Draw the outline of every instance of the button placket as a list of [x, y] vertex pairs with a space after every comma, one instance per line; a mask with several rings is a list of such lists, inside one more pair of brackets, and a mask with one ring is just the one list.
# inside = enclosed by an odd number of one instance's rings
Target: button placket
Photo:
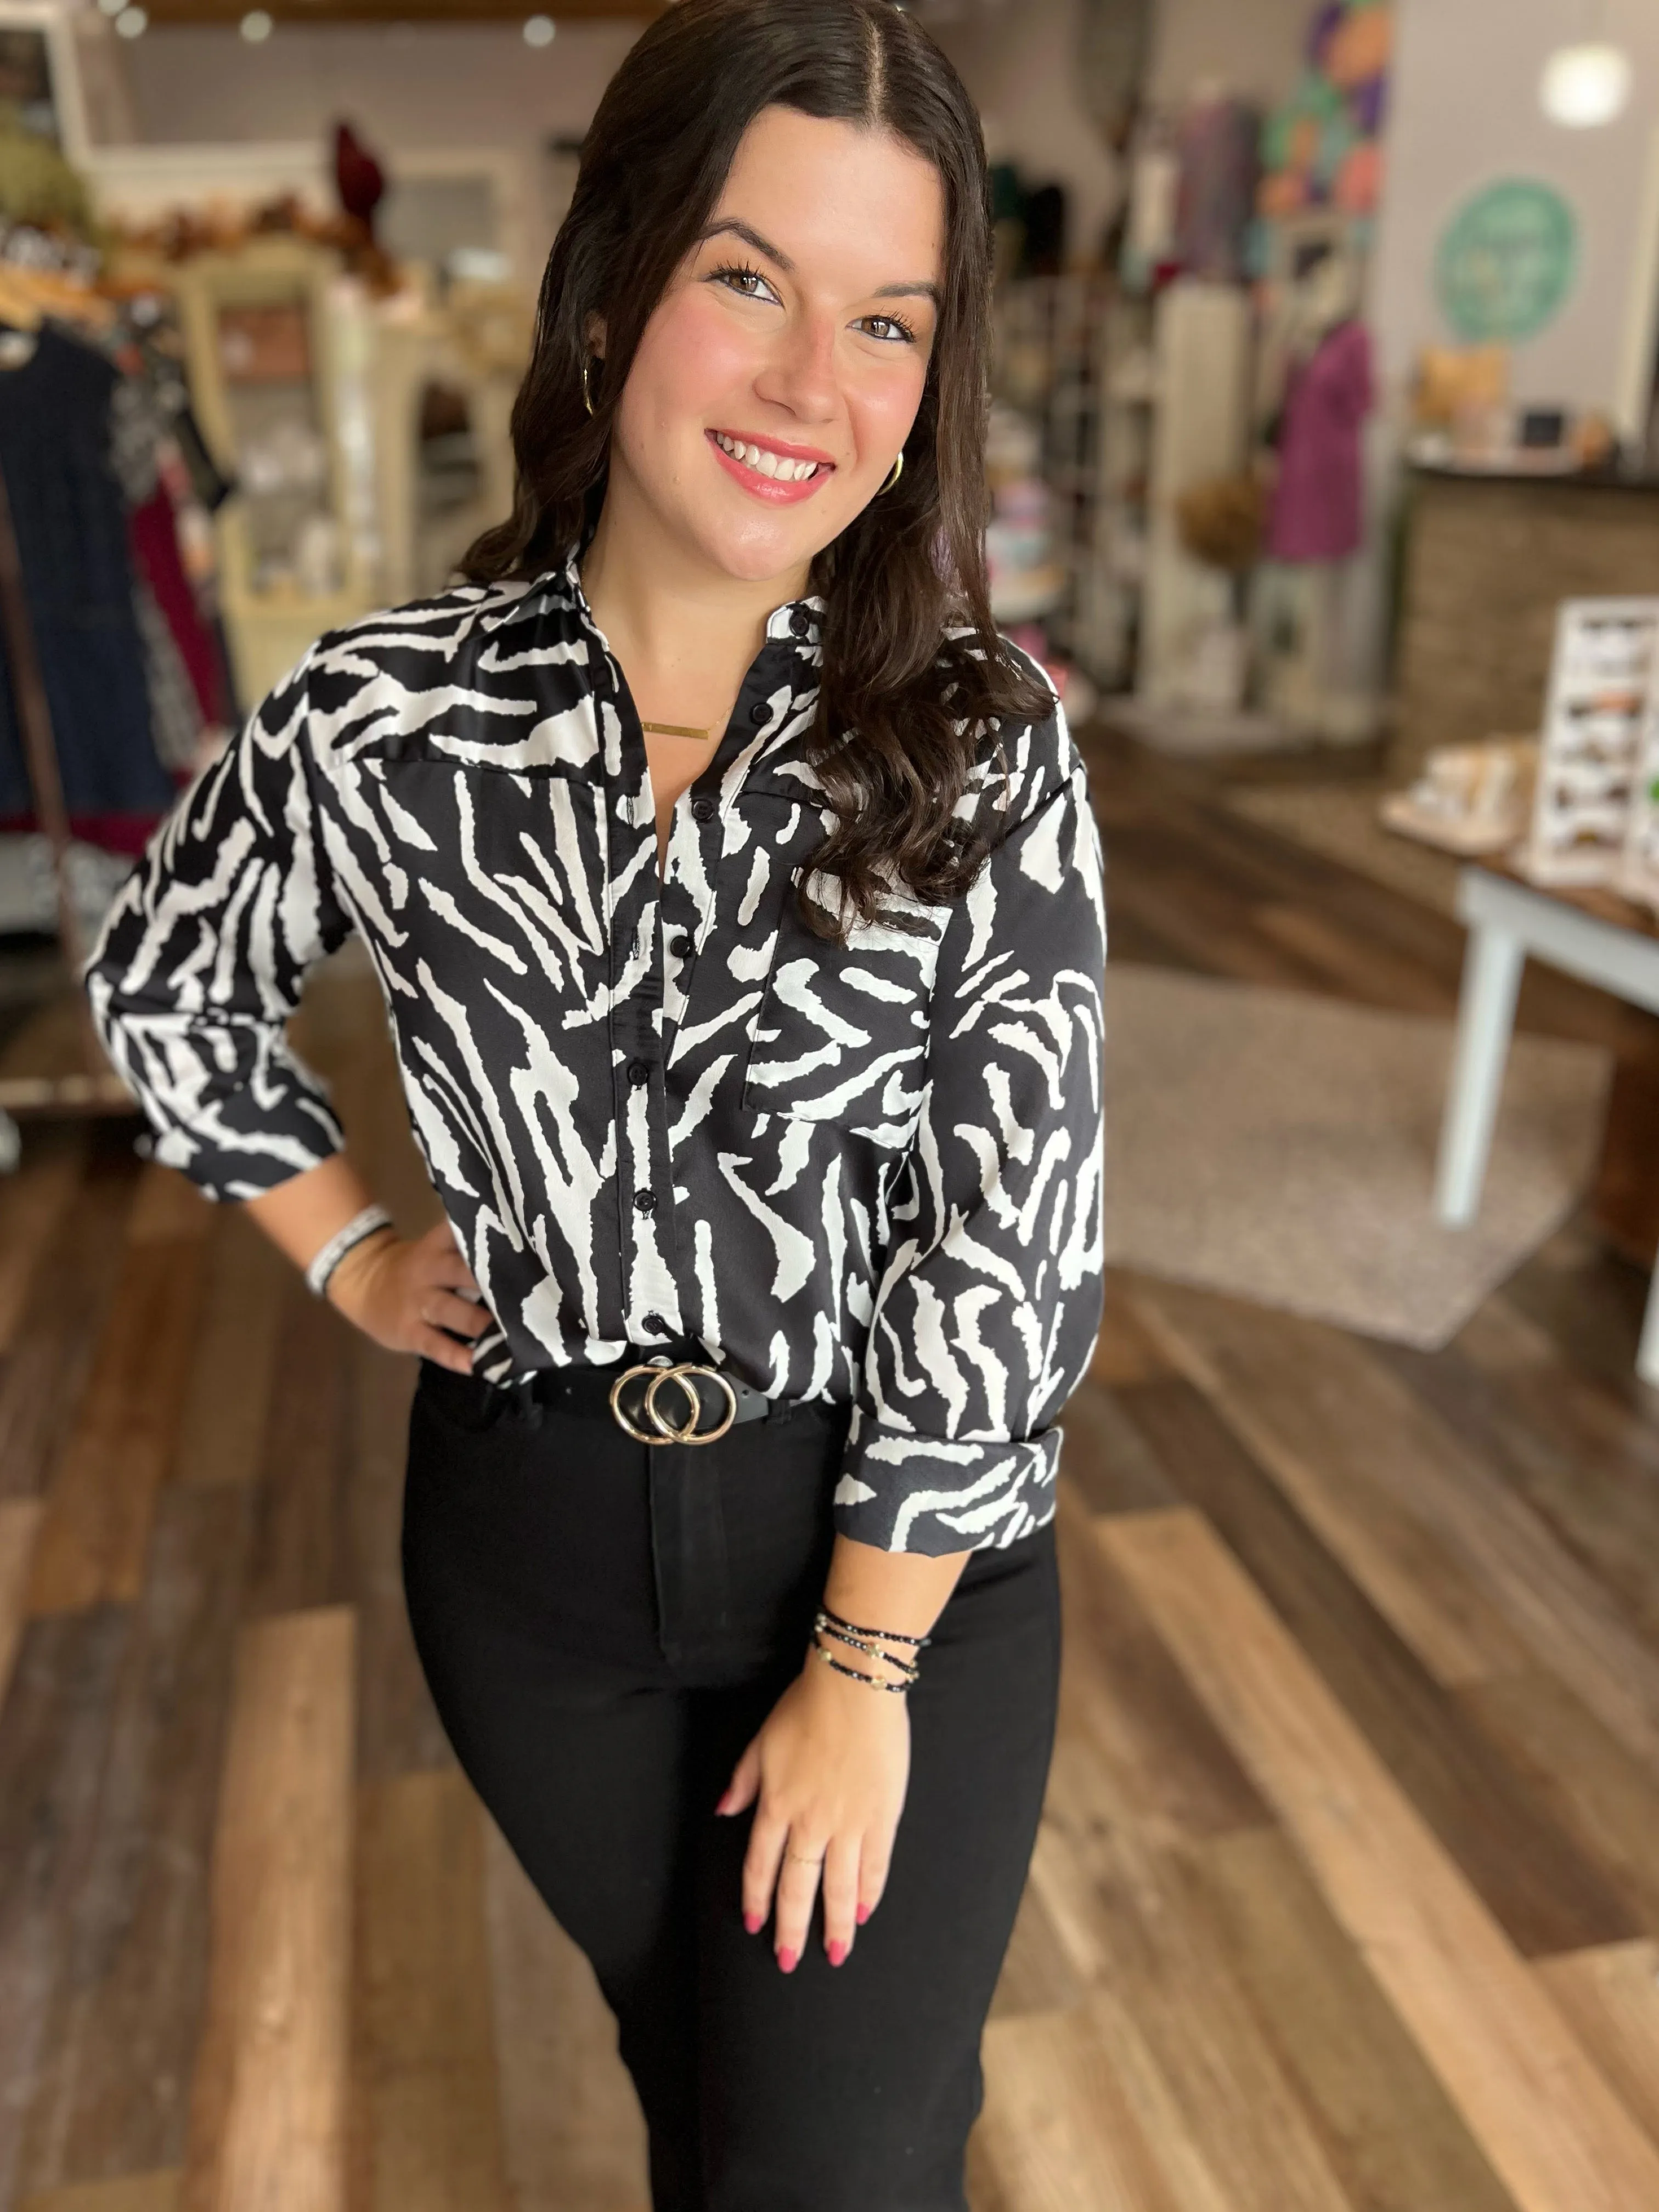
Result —
[[[628, 1327], [665, 1335], [674, 1325], [664, 1316], [679, 1310], [672, 1208], [658, 1226], [658, 1188], [670, 1186], [666, 1105], [663, 1080], [661, 924], [664, 885], [658, 875], [655, 823], [643, 735], [619, 666], [606, 649], [605, 658], [621, 736], [619, 778], [613, 787], [621, 805], [611, 808], [612, 836], [624, 820], [631, 840], [626, 864], [614, 870], [611, 884], [626, 876], [628, 892], [611, 907], [612, 1037], [618, 1049], [617, 1171], [623, 1308]], [[650, 949], [643, 963], [634, 957], [641, 945]]]

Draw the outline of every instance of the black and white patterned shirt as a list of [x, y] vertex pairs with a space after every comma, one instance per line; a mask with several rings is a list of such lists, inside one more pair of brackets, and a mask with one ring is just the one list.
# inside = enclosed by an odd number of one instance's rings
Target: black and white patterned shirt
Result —
[[[163, 822], [108, 916], [85, 974], [97, 1030], [158, 1135], [154, 1152], [216, 1200], [254, 1197], [331, 1155], [344, 1141], [324, 1087], [284, 1040], [307, 969], [356, 930], [365, 942], [385, 998], [416, 1141], [494, 1323], [473, 1346], [474, 1373], [504, 1384], [553, 1364], [611, 1363], [678, 1342], [769, 1395], [850, 1404], [845, 1468], [833, 1501], [837, 1529], [887, 1550], [936, 1554], [1008, 1544], [1053, 1516], [1059, 1410], [1088, 1363], [1102, 1316], [1103, 866], [1083, 764], [1062, 715], [1000, 732], [1012, 797], [988, 733], [959, 813], [999, 806], [1000, 842], [958, 902], [930, 908], [901, 893], [842, 948], [816, 938], [794, 915], [794, 886], [834, 820], [806, 754], [817, 690], [819, 599], [778, 607], [714, 756], [676, 804], [662, 878], [643, 734], [620, 671], [585, 600], [574, 556], [534, 581], [458, 588], [322, 637]], [[809, 885], [838, 912], [832, 880]]]

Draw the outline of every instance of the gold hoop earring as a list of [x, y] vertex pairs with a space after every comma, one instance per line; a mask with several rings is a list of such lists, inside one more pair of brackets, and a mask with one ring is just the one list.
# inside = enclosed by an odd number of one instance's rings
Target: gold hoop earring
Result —
[[904, 457], [902, 449], [901, 449], [890, 475], [880, 488], [877, 495], [880, 496], [891, 489], [898, 481], [902, 471]]
[[581, 368], [581, 385], [582, 395], [586, 411], [592, 416], [594, 412], [590, 387], [590, 378], [592, 362], [591, 357], [584, 359]]

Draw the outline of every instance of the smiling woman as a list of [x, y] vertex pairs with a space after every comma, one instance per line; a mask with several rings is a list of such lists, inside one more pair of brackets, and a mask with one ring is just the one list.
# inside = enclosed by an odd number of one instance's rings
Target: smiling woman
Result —
[[[535, 354], [514, 416], [519, 488], [512, 520], [479, 538], [464, 567], [477, 580], [537, 574], [566, 547], [598, 532], [582, 576], [602, 623], [611, 533], [647, 510], [682, 554], [684, 577], [779, 578], [823, 599], [823, 653], [811, 754], [836, 816], [819, 869], [843, 886], [843, 912], [870, 918], [895, 880], [921, 898], [956, 897], [968, 887], [994, 832], [981, 808], [965, 806], [979, 734], [998, 720], [1031, 722], [1049, 713], [1047, 686], [994, 626], [984, 563], [986, 377], [991, 261], [982, 138], [970, 101], [938, 48], [888, 0], [821, 6], [811, 0], [682, 2], [648, 32], [606, 91], [585, 143], [577, 188], [541, 286]], [[660, 688], [717, 702], [720, 681], [677, 665]], [[813, 464], [813, 474], [787, 484], [764, 454]], [[635, 635], [630, 683], [652, 658]], [[682, 725], [714, 718], [665, 708], [663, 719]]]
[[[641, 37], [602, 100], [541, 293], [534, 357], [517, 405], [515, 512], [471, 550], [466, 583], [321, 638], [183, 799], [114, 906], [87, 974], [94, 1019], [160, 1134], [155, 1157], [249, 1211], [329, 1300], [380, 1343], [418, 1354], [401, 1547], [410, 1626], [434, 1703], [465, 1771], [605, 1991], [648, 2125], [653, 2212], [964, 2212], [964, 2145], [982, 2094], [978, 2047], [1036, 1838], [1056, 1715], [1060, 1635], [1054, 1510], [1060, 1410], [1087, 1365], [1102, 1312], [1103, 869], [1083, 763], [1050, 684], [991, 624], [981, 546], [989, 222], [980, 126], [946, 60], [889, 0], [680, 0]], [[414, 1128], [447, 1218], [410, 1243], [369, 1203], [326, 1094], [283, 1037], [307, 969], [356, 930], [377, 969]]]

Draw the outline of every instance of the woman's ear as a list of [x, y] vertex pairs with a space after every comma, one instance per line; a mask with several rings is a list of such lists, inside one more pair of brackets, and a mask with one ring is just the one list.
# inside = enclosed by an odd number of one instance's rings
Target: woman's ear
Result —
[[585, 342], [590, 354], [601, 360], [605, 357], [605, 319], [596, 313], [591, 313], [586, 318], [584, 326]]

